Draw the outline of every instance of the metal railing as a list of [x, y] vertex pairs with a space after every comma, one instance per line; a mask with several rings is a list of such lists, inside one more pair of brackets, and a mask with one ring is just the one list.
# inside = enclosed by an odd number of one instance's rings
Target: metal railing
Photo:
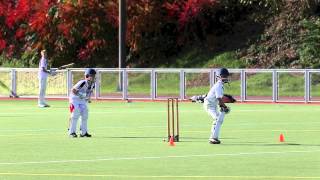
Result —
[[[215, 69], [186, 69], [142, 68], [116, 69], [110, 68], [97, 68], [96, 87], [94, 95], [95, 99], [134, 99], [157, 100], [166, 99], [170, 97], [178, 98], [182, 100], [188, 99], [194, 95], [206, 94], [215, 82]], [[225, 93], [229, 93], [236, 97], [239, 101], [245, 102], [250, 101], [277, 102], [303, 102], [307, 103], [314, 102], [320, 102], [320, 70], [312, 69], [229, 69], [231, 76], [231, 81], [230, 85], [225, 85]], [[33, 68], [0, 68], [0, 81], [7, 86], [14, 92], [22, 97], [31, 98], [37, 97], [38, 88], [37, 69]], [[49, 77], [48, 84], [47, 97], [60, 98], [65, 98], [69, 95], [69, 91], [74, 84], [83, 77], [84, 69], [70, 68], [72, 69], [59, 70], [57, 76]], [[7, 90], [0, 86], [0, 96], [8, 96]]]

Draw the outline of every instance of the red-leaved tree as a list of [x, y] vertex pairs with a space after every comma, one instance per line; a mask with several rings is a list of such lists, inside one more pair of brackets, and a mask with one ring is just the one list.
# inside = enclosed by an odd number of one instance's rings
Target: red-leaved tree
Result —
[[[98, 65], [108, 67], [114, 67], [117, 63], [118, 37], [118, 0], [67, 0], [63, 1], [51, 0], [0, 0], [0, 54], [4, 52], [8, 56], [20, 57], [27, 52], [37, 53], [44, 48], [48, 50], [49, 57], [54, 59], [54, 64], [58, 65], [70, 62], [78, 62], [80, 66], [89, 66]], [[127, 50], [128, 54], [127, 63], [137, 64], [147, 66], [166, 63], [170, 64], [172, 62], [165, 62], [169, 57], [178, 53], [183, 46], [194, 41], [201, 41], [205, 39], [208, 29], [212, 28], [216, 10], [220, 8], [218, 0], [127, 0]]]

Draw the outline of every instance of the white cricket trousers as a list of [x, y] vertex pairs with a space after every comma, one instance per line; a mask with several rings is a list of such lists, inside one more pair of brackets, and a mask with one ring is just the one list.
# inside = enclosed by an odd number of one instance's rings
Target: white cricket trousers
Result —
[[76, 133], [77, 123], [77, 122], [80, 116], [81, 118], [81, 123], [80, 128], [82, 136], [83, 135], [87, 133], [87, 129], [88, 113], [88, 109], [87, 104], [82, 104], [72, 103], [71, 105], [70, 103], [71, 118], [69, 128], [69, 134], [74, 133]]
[[223, 122], [224, 120], [225, 112], [220, 112], [218, 111], [216, 106], [209, 106], [205, 101], [204, 104], [204, 108], [207, 113], [211, 116], [213, 120], [213, 124], [212, 125], [210, 139], [216, 138], [214, 139], [219, 139], [220, 130]]
[[38, 105], [46, 105], [45, 97], [47, 84], [47, 77], [39, 77], [39, 94], [38, 101]]

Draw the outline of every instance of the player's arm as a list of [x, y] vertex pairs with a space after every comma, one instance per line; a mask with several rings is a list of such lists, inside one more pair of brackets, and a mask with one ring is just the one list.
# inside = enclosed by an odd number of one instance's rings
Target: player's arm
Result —
[[84, 80], [83, 82], [79, 81], [72, 89], [73, 90], [71, 90], [74, 95], [79, 96], [80, 100], [81, 99], [85, 98], [85, 95], [84, 95], [80, 93], [79, 93], [81, 88], [83, 88], [85, 84]]
[[44, 67], [42, 67], [42, 71], [49, 74], [52, 72]]
[[76, 95], [78, 94], [79, 90], [75, 88], [72, 88], [72, 93]]
[[222, 101], [225, 103], [235, 103], [236, 101], [236, 100], [233, 96], [228, 94], [224, 94], [222, 98]]
[[83, 98], [84, 98], [82, 94], [78, 93], [81, 92], [78, 90], [81, 90], [75, 87], [72, 88], [72, 93], [77, 96], [80, 96], [78, 97], [82, 99]]
[[91, 103], [91, 97], [92, 93], [95, 88], [95, 87], [94, 83], [91, 87], [91, 89], [90, 89], [88, 94], [87, 97], [88, 95], [87, 99], [88, 103]]
[[91, 103], [91, 96], [92, 92], [91, 90], [87, 98], [87, 102], [90, 103]]
[[41, 59], [40, 62], [40, 66], [42, 71], [49, 74], [51, 73], [49, 69], [46, 68], [46, 60], [45, 59]]
[[229, 109], [225, 104], [223, 100], [223, 88], [224, 87], [220, 86], [216, 89], [215, 95], [219, 103], [220, 109], [221, 107], [221, 112], [223, 112], [228, 113], [229, 111]]
[[219, 102], [219, 106], [222, 108], [227, 108], [227, 107], [223, 101], [222, 96], [221, 98], [217, 98]]
[[226, 113], [227, 115], [230, 111], [230, 108], [227, 106], [225, 104], [223, 100], [223, 98], [218, 98], [220, 109], [220, 111]]
[[80, 90], [75, 88], [73, 88], [72, 91], [72, 93], [79, 97], [81, 99], [85, 99], [86, 97], [86, 95], [81, 93], [80, 94]]
[[219, 103], [219, 105], [222, 109], [222, 107], [227, 107], [223, 101], [223, 87], [221, 86], [219, 86], [216, 88], [215, 95]]

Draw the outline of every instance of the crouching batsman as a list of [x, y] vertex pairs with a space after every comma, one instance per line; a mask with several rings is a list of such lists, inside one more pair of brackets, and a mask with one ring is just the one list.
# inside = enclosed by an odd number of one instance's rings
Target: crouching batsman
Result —
[[211, 135], [209, 139], [209, 143], [214, 144], [220, 144], [221, 142], [219, 138], [220, 129], [224, 120], [225, 113], [226, 114], [230, 112], [230, 108], [225, 105], [225, 103], [231, 103], [235, 102], [235, 100], [232, 96], [228, 95], [224, 95], [223, 88], [224, 84], [229, 82], [229, 71], [225, 68], [220, 68], [216, 73], [217, 78], [217, 82], [214, 85], [210, 90], [204, 100], [204, 108], [209, 115], [213, 118], [213, 122], [211, 131]]
[[90, 104], [90, 97], [94, 88], [95, 88], [95, 78], [96, 72], [95, 70], [90, 68], [85, 71], [85, 77], [82, 81], [81, 79], [77, 84], [75, 84], [71, 90], [69, 98], [71, 116], [69, 120], [69, 133], [70, 137], [76, 138], [77, 136], [76, 131], [78, 118], [81, 117], [80, 133], [80, 137], [91, 137], [91, 136], [88, 132], [87, 124], [88, 120], [88, 109], [87, 105], [88, 101]]

